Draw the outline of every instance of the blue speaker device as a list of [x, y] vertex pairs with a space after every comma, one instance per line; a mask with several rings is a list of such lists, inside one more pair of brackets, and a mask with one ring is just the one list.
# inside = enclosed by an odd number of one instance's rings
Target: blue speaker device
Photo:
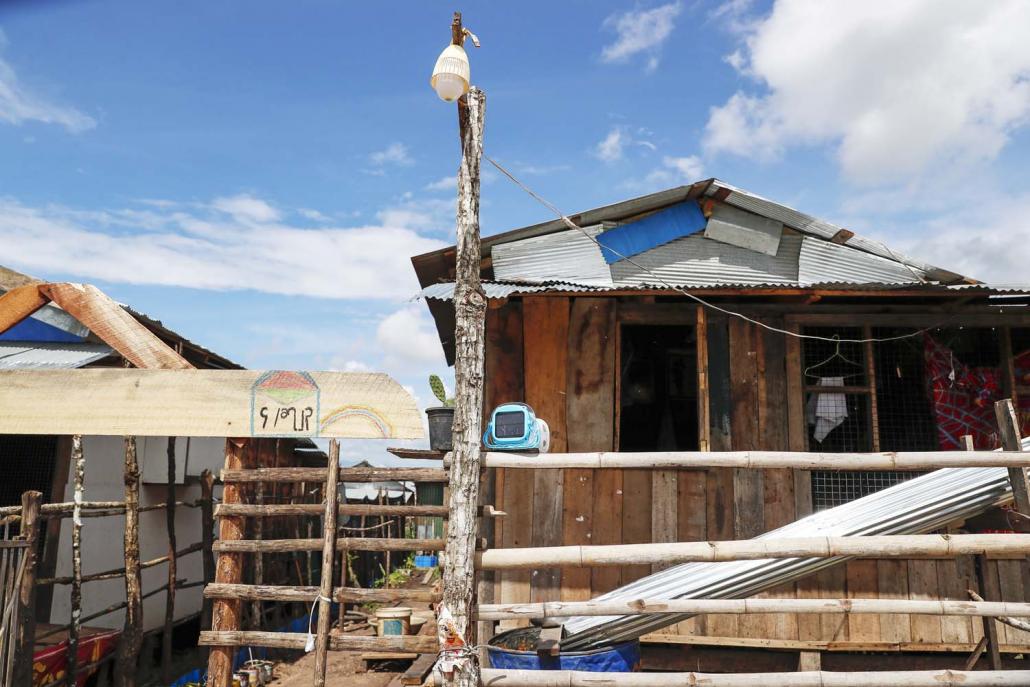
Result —
[[549, 428], [545, 421], [536, 417], [532, 408], [524, 403], [505, 403], [494, 409], [483, 437], [483, 443], [488, 449], [514, 451], [536, 450], [545, 454], [549, 448]]

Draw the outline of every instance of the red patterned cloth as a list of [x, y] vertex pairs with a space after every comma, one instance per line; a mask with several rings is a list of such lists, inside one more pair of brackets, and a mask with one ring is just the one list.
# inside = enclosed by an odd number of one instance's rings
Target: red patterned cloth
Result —
[[[1015, 383], [1019, 386], [1030, 387], [1030, 349], [1014, 355], [1014, 367]], [[1018, 394], [1018, 406], [1017, 410], [1020, 424], [1021, 436], [1025, 437], [1030, 436], [1030, 396], [1023, 394]]]
[[998, 447], [998, 435], [994, 407], [994, 402], [1002, 397], [999, 383], [1000, 371], [996, 368], [972, 368], [961, 363], [950, 349], [934, 339], [928, 334], [924, 334], [924, 351], [927, 382], [932, 404], [937, 420], [938, 441], [942, 450], [960, 450], [964, 448], [961, 442], [961, 436], [972, 435], [976, 449], [993, 449]]

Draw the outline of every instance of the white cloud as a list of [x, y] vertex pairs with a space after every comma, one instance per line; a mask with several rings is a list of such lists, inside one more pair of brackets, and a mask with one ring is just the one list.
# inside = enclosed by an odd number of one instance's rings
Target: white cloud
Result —
[[[0, 120], [17, 125], [31, 121], [58, 125], [73, 133], [77, 133], [94, 128], [97, 124], [95, 119], [73, 107], [58, 104], [34, 92], [22, 84], [10, 63], [0, 57]], [[0, 29], [0, 51], [7, 45], [5, 36]]]
[[381, 321], [376, 332], [376, 339], [383, 354], [383, 369], [406, 371], [416, 369], [445, 369], [446, 365], [441, 346], [432, 321], [423, 303], [412, 303], [390, 314]]
[[240, 194], [235, 196], [215, 198], [210, 204], [214, 209], [227, 214], [237, 221], [242, 222], [251, 222], [264, 223], [277, 221], [280, 217], [280, 212], [265, 201], [250, 194]]
[[457, 187], [457, 176], [448, 176], [426, 185], [425, 189], [431, 191], [456, 191]]
[[374, 152], [368, 157], [372, 164], [378, 167], [383, 167], [388, 165], [403, 166], [410, 166], [414, 164], [414, 160], [410, 155], [407, 146], [399, 142], [394, 142], [381, 151]]
[[680, 2], [674, 2], [646, 10], [634, 10], [619, 14], [613, 14], [605, 19], [603, 26], [616, 32], [616, 40], [603, 48], [601, 57], [604, 62], [624, 62], [639, 54], [647, 54], [646, 68], [650, 71], [657, 67], [662, 46], [675, 28], [675, 20], [682, 8]]
[[332, 221], [332, 218], [315, 209], [307, 208], [300, 208], [296, 211], [301, 216], [313, 221], [320, 222], [328, 222]]
[[664, 156], [660, 167], [653, 170], [642, 178], [632, 179], [622, 184], [623, 188], [636, 191], [655, 191], [663, 188], [697, 181], [703, 178], [704, 168], [702, 160], [696, 156], [686, 156], [682, 157]]
[[358, 360], [346, 360], [342, 366], [342, 370], [348, 372], [366, 372], [371, 370], [368, 364]]
[[1030, 25], [1030, 3], [1018, 0], [972, 3], [955, 0], [900, 0], [890, 3], [828, 3], [817, 0], [778, 0], [768, 16], [740, 24], [742, 47], [726, 60], [757, 85], [753, 91], [738, 90], [722, 105], [712, 109], [707, 126], [706, 148], [710, 153], [724, 151], [754, 158], [776, 158], [792, 145], [832, 145], [845, 177], [863, 183], [893, 181], [947, 165], [962, 165], [993, 159], [1007, 143], [1011, 132], [1030, 121], [1030, 41], [1026, 40], [1026, 27]]
[[401, 226], [373, 225], [350, 227], [304, 228], [267, 220], [272, 205], [247, 195], [248, 202], [216, 202], [187, 207], [82, 211], [59, 206], [31, 207], [9, 198], [0, 200], [0, 245], [4, 246], [3, 263], [38, 274], [59, 273], [89, 280], [226, 290], [249, 289], [271, 293], [332, 298], [389, 299], [409, 297], [419, 289], [408, 259], [412, 255], [442, 248], [445, 243]]
[[597, 144], [594, 151], [594, 155], [599, 159], [605, 162], [611, 163], [622, 159], [627, 137], [621, 127], [615, 127], [608, 133], [604, 139]]

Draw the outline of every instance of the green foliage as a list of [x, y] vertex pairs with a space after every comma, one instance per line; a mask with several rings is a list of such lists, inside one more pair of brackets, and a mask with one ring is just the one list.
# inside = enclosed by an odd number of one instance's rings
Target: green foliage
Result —
[[432, 392], [444, 407], [453, 407], [455, 398], [446, 396], [446, 389], [442, 380], [438, 375], [433, 374], [429, 376], [429, 382]]

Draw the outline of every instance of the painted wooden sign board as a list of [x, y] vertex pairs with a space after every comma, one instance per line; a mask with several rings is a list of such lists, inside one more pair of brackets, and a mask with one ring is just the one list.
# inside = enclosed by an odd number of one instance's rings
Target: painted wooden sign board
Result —
[[390, 376], [378, 373], [206, 370], [87, 369], [83, 370], [17, 370], [0, 372], [0, 434], [183, 436], [237, 437], [422, 438], [423, 420], [413, 397]]

